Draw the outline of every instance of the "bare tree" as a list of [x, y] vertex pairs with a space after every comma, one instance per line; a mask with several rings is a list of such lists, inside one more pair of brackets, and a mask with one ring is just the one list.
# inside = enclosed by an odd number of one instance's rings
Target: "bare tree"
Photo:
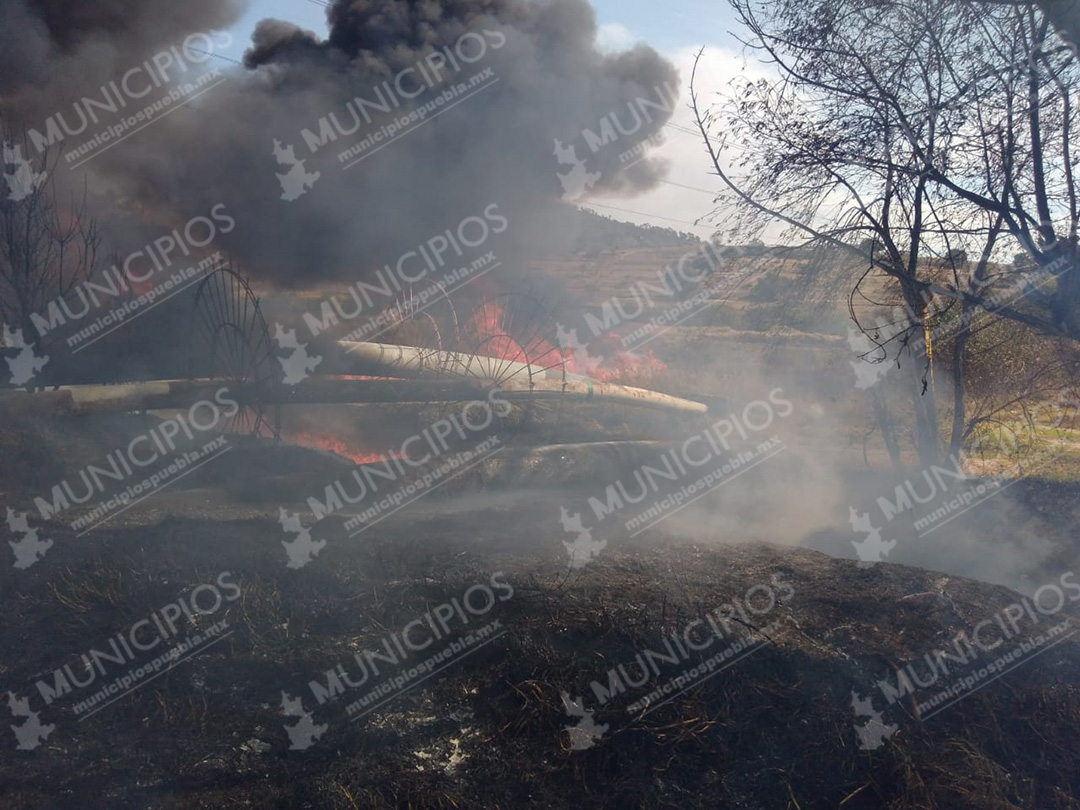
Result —
[[[1080, 86], [1080, 70], [1068, 44], [1058, 39], [1048, 21], [1035, 4], [997, 4], [965, 0], [906, 0], [868, 5], [850, 0], [728, 0], [750, 35], [745, 44], [776, 74], [775, 80], [743, 81], [717, 104], [703, 105], [692, 78], [691, 101], [715, 171], [726, 186], [721, 211], [755, 234], [771, 223], [782, 223], [790, 240], [831, 248], [861, 268], [850, 287], [850, 314], [865, 334], [874, 330], [861, 322], [854, 303], [891, 289], [904, 308], [906, 324], [886, 337], [908, 374], [916, 425], [916, 446], [923, 461], [933, 461], [941, 450], [934, 392], [935, 333], [959, 311], [959, 331], [974, 329], [978, 316], [1011, 319], [1043, 334], [1080, 340], [1080, 269], [1077, 262], [1077, 197], [1074, 179], [1076, 111], [1072, 97]], [[962, 360], [966, 343], [953, 344], [962, 378], [954, 383], [954, 419], [950, 446], [964, 433]], [[1031, 255], [1031, 267], [991, 262], [1007, 242]]]
[[0, 128], [0, 146], [3, 150], [4, 183], [0, 183], [0, 320], [7, 326], [22, 329], [24, 341], [33, 341], [38, 336], [30, 315], [43, 311], [50, 301], [68, 296], [77, 285], [90, 278], [97, 265], [101, 239], [96, 219], [89, 213], [86, 188], [61, 200], [56, 174], [58, 158], [47, 151], [33, 161], [26, 133], [14, 133]]

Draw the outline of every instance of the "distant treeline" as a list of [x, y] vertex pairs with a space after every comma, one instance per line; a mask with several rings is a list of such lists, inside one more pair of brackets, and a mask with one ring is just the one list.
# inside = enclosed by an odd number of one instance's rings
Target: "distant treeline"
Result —
[[670, 228], [624, 222], [581, 209], [570, 209], [566, 228], [575, 235], [567, 244], [571, 255], [582, 257], [596, 256], [604, 252], [645, 248], [666, 248], [673, 247], [690, 248], [700, 243], [700, 238], [693, 234], [680, 232]]

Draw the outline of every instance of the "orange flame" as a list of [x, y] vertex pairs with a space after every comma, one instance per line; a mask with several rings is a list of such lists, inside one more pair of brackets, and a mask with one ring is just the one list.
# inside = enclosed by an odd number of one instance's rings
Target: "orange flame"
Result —
[[501, 304], [493, 303], [475, 312], [466, 326], [466, 333], [474, 335], [478, 338], [477, 354], [517, 362], [527, 362], [528, 356], [524, 348], [505, 332], [505, 311]]
[[559, 349], [544, 339], [534, 338], [525, 349], [506, 333], [505, 311], [501, 305], [493, 303], [476, 312], [467, 324], [467, 331], [479, 339], [476, 353], [504, 360], [523, 362], [538, 362], [546, 366], [556, 364], [556, 358], [562, 357], [568, 372], [594, 378], [601, 381], [646, 382], [666, 370], [666, 365], [648, 349], [635, 352], [626, 350], [615, 334], [605, 334], [594, 340], [579, 354], [571, 348]]
[[349, 448], [345, 441], [331, 436], [322, 436], [311, 433], [302, 432], [287, 437], [286, 441], [301, 446], [330, 452], [347, 459], [356, 464], [368, 464], [381, 462], [391, 458], [396, 458], [396, 454], [392, 453], [377, 454], [373, 453], [363, 453]]

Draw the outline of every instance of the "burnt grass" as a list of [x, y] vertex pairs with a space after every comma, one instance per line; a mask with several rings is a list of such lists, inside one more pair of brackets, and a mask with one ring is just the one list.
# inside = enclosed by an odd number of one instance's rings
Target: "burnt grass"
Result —
[[[34, 750], [18, 750], [9, 732], [0, 764], [0, 806], [7, 808], [654, 808], [1038, 808], [1080, 808], [1080, 646], [1070, 638], [932, 717], [921, 719], [910, 699], [888, 705], [874, 684], [902, 667], [1020, 598], [1008, 589], [898, 565], [863, 566], [813, 552], [762, 545], [695, 545], [657, 531], [613, 542], [585, 568], [569, 571], [557, 514], [562, 501], [552, 493], [453, 507], [463, 493], [445, 493], [350, 540], [338, 515], [319, 524], [328, 545], [307, 567], [286, 568], [276, 502], [228, 501], [215, 480], [195, 480], [80, 538], [60, 522], [39, 527], [56, 545], [27, 571], [1, 566], [0, 686], [24, 699], [54, 731]], [[225, 618], [233, 633], [81, 722], [73, 709], [97, 684], [46, 704], [34, 685], [91, 648], [105, 649], [109, 639], [227, 570], [241, 593], [198, 626]], [[355, 672], [352, 657], [495, 574], [502, 571], [514, 594], [468, 624], [453, 622], [451, 639], [495, 618], [506, 632], [353, 723], [345, 709], [364, 688], [318, 704], [308, 684], [341, 663]], [[665, 636], [770, 582], [786, 582], [795, 593], [763, 617], [733, 622], [728, 640], [758, 640], [753, 653], [642, 716], [627, 707], [683, 668], [665, 664], [661, 676], [601, 706], [589, 685], [645, 649], [660, 650]], [[871, 698], [895, 731], [872, 750], [861, 750], [851, 692]], [[325, 731], [304, 750], [293, 749], [286, 728], [299, 720], [282, 713], [283, 692], [297, 699]], [[583, 701], [597, 727], [608, 727], [589, 747], [575, 745], [562, 693]], [[753, 630], [775, 621], [765, 640]]]

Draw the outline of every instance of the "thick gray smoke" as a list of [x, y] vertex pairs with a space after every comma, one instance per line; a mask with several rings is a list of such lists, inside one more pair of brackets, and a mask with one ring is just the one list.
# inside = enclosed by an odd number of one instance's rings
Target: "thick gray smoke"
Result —
[[180, 45], [189, 34], [210, 29], [224, 30], [236, 21], [247, 5], [247, 0], [187, 0], [183, 3], [148, 0], [3, 0], [0, 7], [0, 109], [9, 115], [19, 115], [27, 126], [41, 125], [47, 116], [70, 109], [82, 96], [95, 94], [98, 87], [118, 78], [167, 45]]
[[[585, 0], [338, 0], [327, 10], [332, 32], [326, 42], [283, 21], [263, 20], [241, 68], [219, 60], [206, 60], [183, 81], [213, 67], [224, 68], [222, 83], [84, 164], [94, 188], [118, 213], [113, 232], [130, 222], [176, 227], [222, 203], [238, 224], [217, 242], [249, 272], [291, 287], [334, 278], [357, 279], [433, 237], [494, 206], [509, 225], [486, 249], [496, 249], [508, 272], [561, 236], [558, 214], [565, 191], [558, 176], [576, 171], [572, 161], [558, 162], [554, 143], [576, 148], [578, 190], [642, 190], [654, 184], [664, 166], [640, 156], [641, 146], [670, 116], [678, 81], [674, 67], [645, 45], [611, 56], [595, 50], [596, 22]], [[116, 80], [162, 46], [182, 45], [188, 33], [228, 27], [239, 7], [229, 2], [95, 2], [92, 14], [79, 2], [19, 0], [0, 6], [0, 72], [5, 92], [2, 113], [44, 133], [48, 117], [61, 110], [72, 121], [73, 104], [99, 84]], [[62, 78], [51, 79], [55, 59], [60, 59]], [[65, 137], [63, 149], [81, 140]]]

